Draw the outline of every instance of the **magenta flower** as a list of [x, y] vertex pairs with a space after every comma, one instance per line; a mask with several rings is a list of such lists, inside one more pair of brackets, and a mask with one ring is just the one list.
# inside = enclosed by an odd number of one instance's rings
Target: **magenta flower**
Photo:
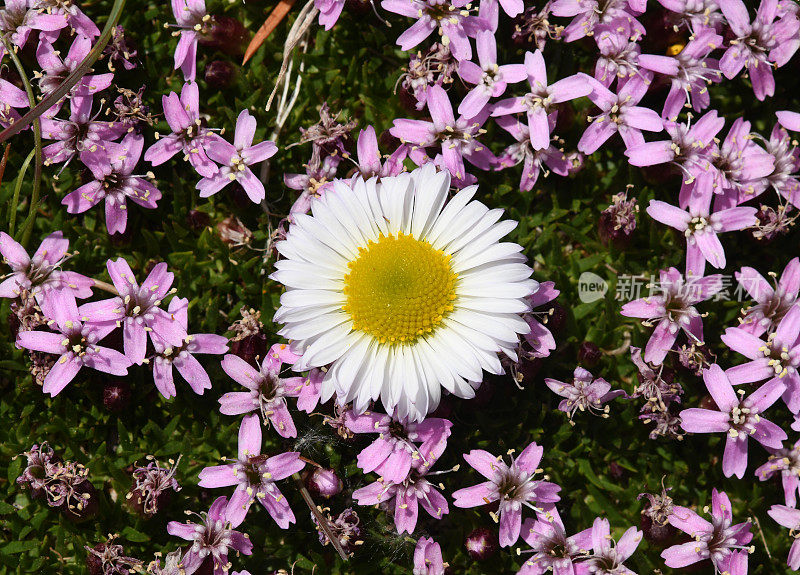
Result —
[[734, 275], [741, 287], [754, 299], [756, 303], [746, 308], [744, 317], [740, 323], [739, 328], [757, 336], [774, 330], [789, 310], [796, 306], [800, 289], [800, 258], [795, 257], [788, 263], [774, 287], [760, 274], [754, 269], [750, 267], [744, 267]]
[[692, 433], [708, 433], [725, 432], [727, 436], [723, 460], [723, 472], [726, 477], [734, 475], [743, 478], [747, 465], [747, 441], [750, 436], [766, 447], [776, 449], [780, 448], [787, 435], [779, 426], [765, 419], [761, 414], [781, 396], [786, 386], [777, 378], [770, 380], [747, 397], [739, 396], [733, 389], [731, 382], [725, 373], [717, 364], [713, 364], [710, 368], [703, 370], [703, 378], [709, 392], [716, 403], [718, 409], [689, 408], [681, 411], [682, 426], [685, 431]]
[[544, 379], [546, 384], [556, 395], [566, 398], [559, 403], [558, 409], [566, 413], [571, 423], [576, 411], [585, 411], [608, 418], [609, 407], [602, 405], [618, 397], [626, 395], [623, 390], [611, 390], [611, 385], [602, 378], [594, 379], [593, 375], [582, 367], [575, 367], [572, 383], [566, 383], [548, 378]]
[[236, 486], [236, 490], [231, 496], [225, 512], [225, 521], [236, 527], [242, 523], [252, 503], [257, 500], [282, 529], [287, 529], [291, 523], [295, 523], [295, 517], [285, 497], [274, 483], [292, 475], [303, 469], [305, 465], [298, 452], [288, 452], [270, 457], [261, 454], [262, 438], [261, 426], [258, 415], [252, 414], [243, 418], [239, 429], [238, 454], [233, 463], [205, 468], [199, 474], [200, 481], [198, 485], [204, 488], [214, 488]]
[[797, 371], [800, 364], [800, 306], [793, 306], [779, 322], [774, 332], [770, 333], [766, 341], [740, 328], [728, 328], [720, 339], [732, 350], [743, 355], [750, 360], [727, 370], [726, 374], [733, 384], [750, 383], [766, 380], [780, 380], [785, 387], [783, 398], [792, 413], [800, 413], [800, 376]]
[[227, 497], [219, 497], [212, 504], [208, 512], [196, 514], [199, 520], [197, 523], [190, 522], [182, 523], [175, 521], [169, 522], [167, 528], [168, 533], [186, 540], [192, 542], [191, 546], [185, 553], [180, 564], [185, 575], [192, 575], [207, 561], [211, 563], [213, 575], [227, 575], [230, 566], [228, 555], [230, 549], [248, 555], [252, 554], [253, 545], [247, 534], [234, 530], [225, 519], [226, 509], [228, 502]]
[[703, 277], [706, 261], [718, 269], [724, 268], [726, 264], [724, 249], [718, 237], [718, 233], [740, 230], [756, 225], [756, 208], [748, 207], [734, 207], [712, 212], [711, 203], [713, 192], [710, 186], [696, 186], [688, 201], [687, 210], [656, 200], [651, 200], [646, 212], [654, 219], [683, 233], [687, 241], [686, 258], [687, 275]]
[[197, 49], [199, 38], [207, 33], [207, 26], [211, 18], [206, 12], [205, 0], [172, 0], [172, 10], [177, 23], [178, 30], [172, 33], [180, 37], [174, 53], [174, 69], [182, 68], [185, 80], [191, 82], [195, 80], [196, 74], [196, 63]]
[[665, 120], [675, 121], [687, 101], [697, 113], [710, 106], [709, 84], [721, 82], [718, 60], [707, 57], [711, 52], [722, 44], [722, 38], [711, 28], [701, 28], [675, 57], [645, 54], [639, 57], [638, 62], [641, 67], [672, 78], [671, 89], [666, 99], [662, 115]]
[[42, 138], [57, 141], [44, 147], [43, 151], [46, 165], [65, 162], [67, 164], [74, 158], [85, 152], [93, 153], [103, 148], [110, 142], [116, 140], [127, 131], [121, 123], [95, 120], [92, 114], [93, 100], [91, 96], [73, 96], [70, 100], [70, 115], [68, 120], [56, 119], [46, 115], [41, 118]]
[[718, 30], [722, 27], [724, 18], [722, 14], [719, 10], [717, 0], [658, 0], [659, 4], [671, 12], [670, 20], [674, 21], [676, 26], [687, 28], [689, 32], [698, 31], [707, 27]]
[[588, 551], [592, 546], [592, 529], [587, 529], [568, 537], [561, 521], [557, 516], [550, 520], [538, 520], [526, 519], [522, 527], [521, 536], [532, 549], [522, 553], [533, 553], [525, 562], [516, 575], [542, 575], [551, 569], [555, 575], [563, 575], [580, 572], [580, 561], [586, 558]]
[[448, 565], [443, 562], [440, 545], [431, 538], [421, 537], [417, 542], [414, 553], [414, 566], [412, 575], [445, 575], [445, 569]]
[[[60, 15], [66, 18], [68, 26], [74, 31], [93, 40], [101, 34], [100, 30], [94, 22], [76, 5], [70, 1], [64, 2], [61, 0], [40, 0], [40, 6], [46, 7], [47, 14], [54, 15]], [[44, 34], [50, 42], [55, 42], [63, 28], [55, 30], [43, 30]]]
[[304, 214], [309, 213], [313, 199], [320, 197], [333, 188], [332, 182], [335, 177], [340, 160], [339, 156], [327, 156], [321, 160], [316, 156], [305, 166], [306, 174], [284, 174], [284, 182], [287, 187], [302, 192], [290, 209], [288, 220], [292, 220], [296, 214]]
[[761, 481], [765, 481], [769, 479], [775, 474], [780, 472], [786, 505], [792, 507], [796, 507], [797, 501], [797, 494], [800, 487], [800, 439], [790, 448], [781, 448], [774, 451], [769, 457], [768, 461], [755, 470], [755, 474]]
[[52, 299], [60, 292], [67, 292], [80, 299], [89, 298], [92, 294], [91, 288], [94, 284], [92, 279], [72, 271], [64, 271], [59, 268], [67, 258], [68, 240], [64, 238], [62, 232], [58, 231], [46, 236], [31, 258], [24, 248], [5, 232], [0, 232], [0, 255], [13, 272], [0, 283], [0, 297], [16, 299], [24, 289], [33, 295], [46, 317], [53, 317], [55, 303]]
[[493, 32], [487, 30], [477, 33], [476, 44], [480, 66], [469, 60], [462, 60], [459, 65], [459, 74], [464, 81], [475, 86], [465, 97], [458, 108], [458, 113], [467, 117], [474, 117], [481, 113], [488, 104], [491, 98], [500, 97], [505, 91], [508, 84], [520, 82], [526, 79], [526, 67], [520, 64], [510, 64], [499, 66], [497, 62], [497, 49], [495, 37]]
[[[360, 452], [357, 457], [358, 467], [366, 473], [374, 471], [388, 482], [400, 483], [406, 479], [415, 460], [431, 457], [435, 460], [444, 452], [452, 423], [446, 419], [428, 418], [421, 422], [400, 422], [387, 415], [368, 411], [358, 416], [352, 411], [348, 411], [345, 416], [345, 423], [348, 429], [354, 433], [378, 433], [379, 437], [369, 446]], [[434, 461], [428, 461], [429, 466]], [[414, 443], [421, 443], [419, 447]]]
[[272, 141], [266, 141], [253, 145], [256, 127], [256, 120], [247, 110], [243, 110], [238, 116], [235, 131], [233, 145], [214, 133], [210, 136], [206, 145], [206, 152], [209, 158], [221, 164], [221, 168], [211, 177], [204, 178], [197, 185], [201, 197], [205, 198], [215, 194], [232, 182], [237, 181], [254, 203], [260, 203], [265, 197], [265, 191], [264, 186], [260, 179], [250, 170], [249, 166], [260, 163], [273, 156], [277, 151], [277, 147]]
[[780, 525], [790, 529], [790, 534], [794, 539], [787, 560], [787, 565], [794, 571], [800, 570], [800, 538], [797, 537], [797, 533], [800, 532], [800, 510], [790, 507], [782, 505], [773, 505], [767, 512], [770, 517]]
[[385, 10], [418, 20], [397, 38], [397, 43], [403, 51], [409, 51], [421, 43], [438, 29], [442, 44], [449, 47], [456, 60], [469, 60], [473, 57], [469, 38], [475, 38], [480, 30], [490, 30], [490, 23], [482, 18], [470, 15], [468, 4], [468, 0], [382, 0], [381, 5]]
[[383, 162], [378, 145], [375, 129], [371, 125], [360, 131], [357, 141], [357, 171], [353, 176], [353, 186], [359, 174], [365, 182], [373, 177], [381, 178], [399, 175], [405, 170], [403, 163], [408, 154], [408, 147], [402, 144]]
[[630, 28], [632, 36], [639, 37], [645, 33], [645, 29], [633, 16], [634, 12], [644, 12], [645, 2], [638, 0], [607, 0], [603, 2], [599, 0], [555, 0], [551, 5], [552, 14], [561, 17], [574, 17], [564, 30], [562, 36], [566, 42], [573, 42], [593, 33], [597, 26], [603, 24], [610, 24], [624, 25]]
[[718, 0], [719, 5], [735, 38], [731, 39], [728, 48], [719, 63], [720, 69], [728, 79], [733, 79], [745, 67], [751, 80], [756, 98], [761, 101], [774, 95], [775, 83], [772, 71], [773, 67], [781, 67], [787, 63], [800, 46], [798, 35], [800, 28], [800, 21], [795, 14], [787, 13], [779, 17], [777, 10], [779, 3], [775, 0], [761, 0], [755, 19], [751, 23], [747, 8], [741, 0]]
[[691, 509], [680, 506], [674, 506], [668, 520], [671, 525], [689, 535], [694, 540], [681, 544], [672, 546], [662, 552], [661, 556], [669, 568], [681, 568], [705, 560], [710, 560], [717, 571], [722, 571], [730, 556], [738, 550], [750, 549], [745, 547], [752, 539], [749, 522], [733, 525], [731, 502], [726, 494], [714, 488], [712, 492], [711, 521], [704, 519]]
[[462, 115], [457, 120], [454, 116], [452, 106], [444, 89], [434, 84], [427, 89], [427, 105], [432, 121], [396, 119], [390, 133], [401, 140], [405, 144], [410, 144], [419, 148], [411, 152], [411, 159], [421, 166], [426, 160], [424, 148], [440, 144], [445, 168], [455, 177], [462, 180], [465, 176], [465, 159], [480, 169], [485, 170], [490, 169], [495, 159], [490, 150], [478, 141], [477, 137], [485, 132], [480, 128], [489, 115], [485, 109], [478, 117], [468, 118]]
[[221, 413], [228, 415], [236, 415], [258, 410], [266, 424], [268, 420], [282, 437], [297, 437], [297, 431], [286, 402], [285, 397], [299, 396], [305, 377], [280, 378], [282, 363], [294, 363], [300, 358], [284, 344], [275, 344], [270, 349], [262, 362], [258, 371], [245, 361], [237, 356], [229, 354], [222, 359], [222, 368], [229, 376], [249, 390], [245, 392], [228, 392], [219, 399]]
[[703, 341], [703, 332], [702, 317], [693, 305], [709, 298], [722, 289], [722, 276], [718, 274], [705, 277], [692, 277], [687, 283], [675, 267], [660, 271], [659, 294], [635, 300], [624, 304], [621, 310], [623, 316], [644, 319], [647, 326], [656, 326], [645, 348], [644, 361], [659, 366], [664, 360], [668, 352], [673, 346], [681, 329], [691, 340], [699, 343]]
[[[40, 0], [5, 0], [5, 5], [0, 11], [0, 30], [4, 35], [8, 35], [12, 43], [20, 48], [24, 47], [32, 31], [55, 31], [65, 28], [68, 24], [67, 18], [61, 14], [51, 14], [38, 7]], [[0, 52], [4, 53], [4, 49], [0, 47]]]
[[655, 111], [637, 105], [647, 92], [650, 76], [642, 74], [627, 80], [615, 94], [600, 84], [595, 82], [589, 97], [600, 109], [602, 113], [589, 117], [590, 124], [582, 136], [577, 146], [578, 150], [586, 154], [591, 154], [617, 132], [621, 136], [627, 149], [645, 143], [641, 130], [659, 132], [663, 130], [663, 122]]
[[634, 527], [628, 528], [616, 544], [610, 533], [610, 525], [607, 519], [598, 517], [594, 521], [591, 532], [592, 552], [587, 558], [584, 564], [588, 569], [589, 573], [600, 575], [637, 575], [623, 564], [623, 563], [634, 553], [642, 539], [642, 532]]
[[[160, 337], [156, 332], [150, 332], [155, 354], [152, 359], [154, 383], [161, 394], [168, 399], [177, 395], [173, 377], [173, 367], [177, 369], [195, 393], [202, 395], [205, 389], [211, 389], [212, 385], [209, 376], [194, 354], [222, 354], [228, 351], [227, 338], [213, 334], [193, 334], [187, 335], [181, 345], [176, 347]], [[175, 297], [169, 302], [168, 313], [185, 332], [188, 328], [188, 299]]]
[[381, 478], [374, 482], [353, 492], [353, 498], [361, 505], [376, 505], [380, 503], [388, 503], [394, 500], [394, 520], [398, 533], [413, 532], [417, 524], [420, 506], [430, 515], [436, 519], [441, 519], [443, 515], [449, 513], [448, 501], [426, 477], [426, 475], [434, 476], [444, 472], [430, 472], [430, 468], [436, 461], [436, 455], [431, 452], [424, 452], [419, 458], [412, 460], [412, 468], [408, 476], [398, 483], [391, 482]]
[[[750, 123], [738, 117], [731, 127], [724, 141], [719, 145], [713, 144], [711, 148], [711, 167], [707, 172], [699, 174], [693, 192], [700, 193], [703, 186], [712, 186], [713, 192], [719, 195], [715, 202], [715, 208], [731, 207], [745, 202], [759, 195], [767, 188], [768, 182], [767, 177], [774, 171], [775, 159], [755, 142], [750, 131]], [[688, 198], [689, 188], [684, 187], [682, 190], [681, 207], [692, 201]]]
[[496, 457], [483, 450], [473, 450], [464, 455], [465, 460], [488, 480], [482, 483], [453, 492], [455, 506], [464, 508], [480, 506], [495, 501], [499, 501], [498, 520], [500, 527], [499, 533], [500, 545], [504, 547], [513, 545], [519, 537], [522, 523], [522, 505], [527, 506], [538, 514], [544, 516], [554, 508], [553, 504], [561, 499], [558, 494], [561, 488], [553, 483], [536, 479], [541, 472], [539, 468], [544, 449], [533, 441], [508, 466], [501, 457]]
[[621, 30], [617, 25], [600, 25], [596, 27], [594, 35], [597, 46], [600, 53], [595, 65], [594, 78], [609, 89], [615, 79], [618, 79], [618, 85], [625, 80], [634, 78], [639, 71], [638, 59], [641, 52], [641, 48], [638, 42], [630, 39], [630, 34], [628, 30]]
[[774, 170], [766, 176], [766, 180], [772, 188], [794, 206], [800, 206], [800, 151], [794, 141], [780, 123], [776, 123], [768, 140], [762, 138], [764, 148], [774, 161]]
[[712, 110], [706, 113], [693, 124], [685, 124], [669, 122], [665, 122], [664, 126], [671, 139], [648, 142], [626, 150], [625, 154], [628, 158], [631, 165], [640, 167], [656, 165], [671, 162], [679, 166], [687, 177], [685, 183], [691, 183], [699, 174], [706, 170], [710, 160], [710, 147], [719, 131], [724, 127], [725, 122], [724, 118], [719, 117], [716, 111]]
[[555, 118], [548, 118], [555, 110], [554, 105], [589, 95], [593, 88], [590, 77], [580, 73], [562, 79], [552, 84], [548, 84], [546, 65], [540, 50], [533, 52], [527, 52], [525, 56], [525, 66], [531, 91], [524, 96], [504, 99], [495, 104], [491, 116], [496, 117], [523, 112], [527, 112], [531, 138], [534, 149], [545, 149], [550, 146], [551, 122], [554, 123]]
[[123, 354], [114, 350], [96, 344], [115, 329], [114, 324], [100, 325], [82, 322], [83, 308], [78, 308], [74, 296], [65, 289], [53, 294], [51, 326], [58, 330], [58, 333], [39, 331], [23, 331], [18, 334], [17, 344], [24, 348], [60, 356], [45, 378], [42, 390], [54, 397], [70, 383], [84, 366], [106, 373], [118, 376], [127, 375], [127, 368], [132, 364]]
[[0, 78], [0, 125], [6, 127], [20, 119], [20, 114], [14, 109], [23, 109], [28, 108], [30, 104], [27, 95], [23, 90], [6, 80]]
[[[66, 56], [62, 59], [60, 51], [56, 50], [50, 42], [43, 40], [39, 42], [36, 52], [36, 58], [42, 70], [41, 75], [37, 77], [38, 84], [43, 95], [47, 95], [58, 87], [78, 66], [86, 57], [92, 49], [92, 41], [86, 36], [79, 34], [75, 38]], [[96, 75], [84, 75], [70, 92], [74, 96], [89, 96], [110, 86], [114, 77], [114, 73], [107, 73]]]
[[556, 342], [551, 332], [545, 325], [548, 312], [537, 312], [536, 308], [554, 300], [561, 292], [554, 287], [554, 281], [541, 282], [538, 290], [532, 295], [527, 298], [531, 305], [532, 311], [523, 316], [531, 331], [523, 336], [530, 347], [529, 355], [534, 358], [541, 358], [549, 356], [551, 351], [556, 348]]
[[498, 164], [496, 170], [504, 169], [522, 163], [523, 167], [520, 182], [520, 191], [531, 191], [542, 171], [546, 177], [549, 173], [548, 169], [561, 176], [569, 175], [572, 164], [564, 152], [553, 145], [541, 150], [535, 150], [531, 142], [529, 127], [515, 116], [508, 115], [496, 118], [496, 123], [513, 136], [516, 142], [505, 149], [497, 158]]
[[338, 20], [346, 3], [345, 0], [315, 0], [314, 4], [319, 12], [319, 24], [324, 27], [325, 30], [330, 30]]
[[95, 179], [79, 187], [64, 198], [62, 204], [67, 206], [68, 213], [83, 213], [98, 204], [101, 200], [105, 200], [106, 227], [109, 234], [125, 232], [127, 225], [127, 198], [145, 208], [156, 209], [158, 200], [162, 197], [160, 191], [143, 176], [132, 175], [134, 170], [139, 161], [144, 143], [144, 137], [132, 131], [118, 144], [108, 143], [94, 152], [88, 151], [81, 152], [81, 160], [88, 167]]
[[290, 395], [297, 397], [297, 409], [305, 412], [311, 414], [318, 404], [320, 400], [322, 384], [325, 374], [326, 373], [317, 368], [312, 368], [306, 377], [300, 378], [295, 388], [292, 390]]
[[182, 345], [187, 335], [183, 327], [165, 311], [159, 307], [164, 297], [168, 296], [175, 275], [167, 270], [167, 263], [161, 262], [155, 266], [140, 287], [129, 265], [125, 259], [119, 257], [116, 261], [108, 260], [107, 269], [119, 296], [98, 302], [92, 302], [83, 306], [84, 315], [93, 323], [109, 323], [123, 327], [123, 345], [126, 356], [135, 364], [143, 364], [146, 354], [148, 333], [153, 333], [175, 346]]
[[202, 126], [199, 108], [199, 92], [197, 84], [193, 82], [189, 82], [183, 85], [180, 98], [173, 91], [167, 96], [163, 96], [162, 103], [166, 120], [173, 132], [159, 139], [145, 152], [144, 158], [154, 166], [161, 165], [179, 152], [183, 150], [184, 156], [201, 176], [209, 178], [215, 175], [218, 167], [208, 158], [205, 149], [208, 143], [209, 130]]

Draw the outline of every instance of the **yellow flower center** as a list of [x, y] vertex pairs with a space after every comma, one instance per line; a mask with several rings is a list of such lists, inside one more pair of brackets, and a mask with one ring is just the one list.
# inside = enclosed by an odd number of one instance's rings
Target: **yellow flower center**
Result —
[[382, 236], [376, 241], [371, 241], [366, 248], [359, 248], [359, 256], [348, 264], [349, 272], [345, 277], [344, 292], [348, 299], [342, 309], [350, 315], [355, 329], [370, 334], [382, 343], [412, 342], [422, 335], [432, 332], [453, 309], [453, 302], [456, 298], [457, 274], [452, 271], [449, 255], [434, 249], [429, 243], [401, 233], [396, 235]]

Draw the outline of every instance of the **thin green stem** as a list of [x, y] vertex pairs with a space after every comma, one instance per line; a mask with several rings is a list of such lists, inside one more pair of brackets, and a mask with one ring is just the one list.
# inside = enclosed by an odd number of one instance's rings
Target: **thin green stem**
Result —
[[8, 231], [9, 235], [14, 236], [16, 221], [17, 209], [21, 187], [28, 169], [30, 163], [33, 159], [35, 154], [35, 150], [32, 150], [21, 166], [18, 176], [15, 183], [14, 192], [10, 205], [9, 223], [9, 227]]
[[35, 107], [30, 110], [18, 120], [0, 133], [0, 143], [4, 142], [41, 116], [70, 91], [90, 69], [93, 64], [101, 55], [105, 47], [109, 41], [118, 22], [125, 4], [125, 0], [115, 0], [107, 22], [101, 35], [87, 56], [67, 78], [52, 92], [43, 98]]
[[[34, 180], [33, 189], [31, 199], [29, 217], [31, 225], [24, 227], [23, 234], [21, 240], [23, 247], [27, 246], [31, 233], [33, 220], [30, 215], [38, 204], [41, 184], [43, 160], [43, 151], [40, 118], [37, 117], [33, 122], [33, 127], [35, 146], [34, 151], [35, 155]], [[36, 105], [36, 99], [28, 76], [12, 45], [8, 41], [6, 37], [2, 37], [2, 41], [8, 54], [12, 60], [23, 83], [29, 100], [29, 106], [33, 109]], [[19, 185], [15, 190], [15, 200], [12, 206], [13, 213], [16, 212], [17, 204], [19, 197]]]

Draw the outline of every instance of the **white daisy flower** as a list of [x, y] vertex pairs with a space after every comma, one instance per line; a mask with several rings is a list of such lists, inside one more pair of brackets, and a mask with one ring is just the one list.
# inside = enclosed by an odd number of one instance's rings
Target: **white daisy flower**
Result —
[[526, 298], [539, 289], [519, 245], [499, 241], [516, 227], [516, 221], [499, 221], [503, 211], [472, 200], [478, 186], [465, 187], [447, 203], [450, 175], [428, 164], [412, 172], [380, 179], [356, 179], [351, 187], [341, 181], [334, 182], [334, 190], [312, 203], [312, 215], [297, 214], [285, 240], [276, 245], [283, 258], [276, 263], [277, 270], [270, 277], [287, 287], [273, 321], [284, 324], [279, 334], [290, 340], [291, 349], [301, 357], [293, 369], [300, 371], [329, 365], [321, 387], [323, 402], [336, 394], [339, 404], [352, 403], [359, 414], [380, 398], [386, 411], [401, 419], [420, 421], [440, 403], [441, 387], [460, 398], [472, 398], [485, 372], [501, 375], [500, 351], [515, 360], [518, 335], [530, 331], [521, 315], [531, 307]]

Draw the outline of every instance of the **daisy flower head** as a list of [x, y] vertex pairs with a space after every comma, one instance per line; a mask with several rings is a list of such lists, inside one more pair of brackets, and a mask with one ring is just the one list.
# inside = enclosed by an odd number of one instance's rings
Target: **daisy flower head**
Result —
[[285, 325], [279, 333], [292, 342], [292, 350], [301, 356], [293, 368], [300, 371], [330, 365], [322, 382], [322, 401], [326, 401], [335, 393], [340, 404], [352, 402], [357, 413], [365, 412], [371, 402], [380, 399], [388, 413], [402, 419], [420, 421], [440, 403], [441, 387], [461, 398], [472, 398], [485, 372], [503, 373], [498, 353], [503, 352], [514, 359], [519, 335], [531, 330], [521, 315], [531, 308], [527, 298], [539, 288], [518, 244], [499, 241], [516, 227], [516, 222], [500, 220], [502, 209], [491, 210], [473, 198], [478, 187], [466, 187], [447, 202], [450, 176], [428, 164], [410, 173], [381, 179], [357, 179], [351, 187], [340, 181], [334, 182], [334, 191], [312, 202], [312, 215], [298, 214], [284, 241], [275, 245], [282, 256], [271, 278], [287, 286], [274, 320]]

